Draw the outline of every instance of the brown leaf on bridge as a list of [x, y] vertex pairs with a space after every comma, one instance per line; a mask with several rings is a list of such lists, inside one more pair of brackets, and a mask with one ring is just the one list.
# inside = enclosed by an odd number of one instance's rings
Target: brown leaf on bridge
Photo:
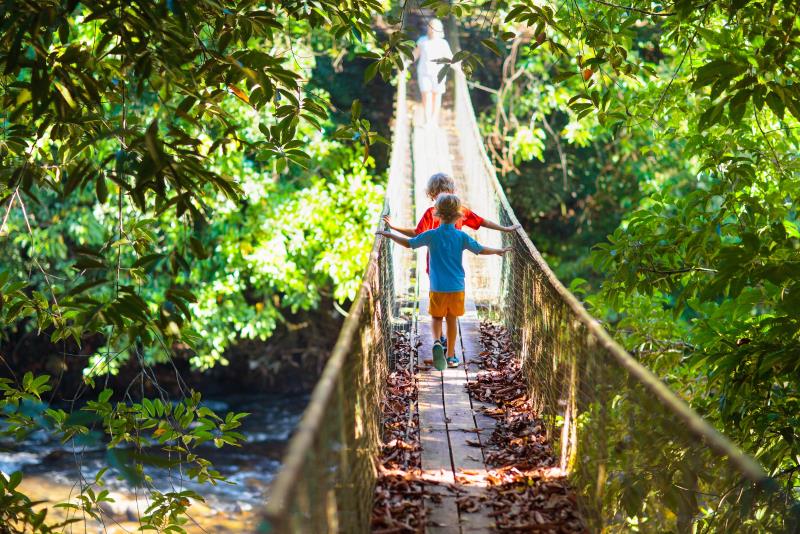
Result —
[[481, 411], [498, 422], [484, 449], [486, 464], [492, 467], [486, 475], [494, 510], [491, 515], [496, 518], [498, 531], [507, 532], [544, 532], [564, 534], [584, 533], [588, 531], [578, 512], [577, 501], [562, 471], [558, 467], [546, 434], [544, 422], [535, 414], [525, 390], [518, 385], [524, 383], [519, 360], [514, 352], [507, 331], [501, 326], [484, 322], [481, 326], [481, 340], [485, 350], [479, 353], [481, 370], [474, 381], [467, 383], [467, 388], [474, 399], [496, 405]]
[[373, 533], [394, 534], [421, 532], [424, 527], [424, 516], [423, 495], [425, 482], [421, 476], [421, 449], [419, 435], [419, 424], [414, 405], [417, 399], [417, 388], [412, 363], [415, 358], [416, 347], [412, 347], [407, 332], [397, 331], [394, 338], [393, 349], [397, 364], [396, 369], [388, 377], [385, 397], [382, 401], [383, 435], [378, 476], [376, 484], [371, 525]]

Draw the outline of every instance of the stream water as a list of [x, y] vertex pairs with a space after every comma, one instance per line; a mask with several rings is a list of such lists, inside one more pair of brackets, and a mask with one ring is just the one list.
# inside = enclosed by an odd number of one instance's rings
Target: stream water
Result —
[[[154, 487], [162, 491], [193, 490], [205, 497], [204, 514], [209, 517], [223, 517], [227, 520], [238, 515], [250, 516], [254, 510], [261, 509], [268, 498], [269, 485], [280, 467], [280, 460], [288, 440], [297, 424], [308, 401], [308, 395], [245, 395], [217, 400], [207, 400], [203, 403], [223, 416], [229, 411], [250, 413], [239, 430], [247, 439], [242, 447], [225, 447], [218, 450], [212, 445], [202, 448], [201, 455], [211, 460], [215, 468], [228, 478], [229, 484], [221, 483], [216, 485], [200, 484], [187, 480], [174, 470], [149, 467], [144, 472], [152, 478]], [[60, 488], [68, 492], [81, 477], [90, 481], [101, 468], [109, 466], [109, 455], [99, 435], [78, 447], [63, 445], [52, 435], [45, 431], [38, 431], [20, 443], [0, 443], [0, 470], [7, 474], [21, 469], [25, 479], [24, 491], [32, 497], [41, 494], [54, 501]], [[106, 511], [120, 521], [133, 520], [142, 509], [141, 499], [137, 505], [135, 490], [112, 466], [104, 479], [115, 500]], [[28, 406], [28, 410], [39, 411], [45, 408]]]

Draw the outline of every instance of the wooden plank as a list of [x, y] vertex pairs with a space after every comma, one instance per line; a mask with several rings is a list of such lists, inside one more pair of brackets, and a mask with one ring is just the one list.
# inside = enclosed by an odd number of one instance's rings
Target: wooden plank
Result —
[[493, 510], [491, 504], [491, 500], [484, 488], [468, 488], [465, 495], [473, 498], [478, 504], [478, 509], [472, 512], [467, 511], [463, 505], [460, 512], [461, 524], [461, 532], [465, 534], [493, 532], [496, 531], [496, 525], [494, 519], [489, 515]]
[[447, 431], [443, 429], [435, 430], [425, 428], [421, 430], [422, 460], [423, 476], [427, 482], [424, 501], [426, 512], [426, 532], [436, 533], [443, 532], [458, 532], [459, 524], [459, 517], [456, 497], [451, 487], [455, 482], [450, 456], [450, 449]]
[[460, 518], [458, 512], [457, 496], [453, 495], [444, 495], [439, 497], [437, 501], [426, 499], [425, 503], [427, 512], [426, 526], [425, 531], [431, 534], [456, 534], [460, 533]]
[[[418, 375], [419, 394], [418, 399], [422, 448], [422, 464], [424, 475], [434, 477], [439, 481], [455, 484], [460, 490], [457, 496], [446, 486], [427, 485], [431, 494], [425, 499], [428, 522], [426, 533], [491, 532], [494, 528], [494, 522], [488, 514], [490, 507], [484, 503], [476, 513], [468, 513], [466, 509], [459, 511], [456, 500], [466, 494], [476, 498], [485, 497], [485, 486], [466, 483], [466, 478], [456, 482], [456, 474], [485, 473], [485, 466], [481, 446], [475, 447], [469, 443], [480, 443], [481, 435], [477, 428], [473, 404], [465, 387], [468, 380], [477, 370], [476, 359], [480, 351], [479, 320], [474, 302], [471, 298], [467, 303], [467, 312], [461, 321], [456, 348], [457, 355], [463, 363], [457, 368], [439, 372], [433, 369], [421, 369]], [[417, 220], [430, 204], [424, 193], [428, 177], [435, 172], [451, 172], [460, 165], [451, 155], [452, 137], [456, 135], [450, 110], [443, 110], [442, 129], [415, 127], [421, 124], [421, 106], [415, 106], [413, 138], [412, 142]], [[429, 280], [425, 270], [425, 249], [417, 253], [417, 274], [419, 302], [417, 333], [420, 344], [418, 348], [419, 364], [424, 367], [424, 360], [431, 359], [432, 339], [428, 302]], [[476, 289], [474, 282], [484, 283], [480, 260], [469, 258], [468, 297]], [[461, 179], [458, 193], [466, 201], [469, 197]]]
[[473, 414], [473, 407], [467, 402], [456, 402], [455, 397], [445, 397], [445, 406], [446, 422], [451, 430], [456, 430], [476, 431], [476, 426]]
[[[446, 428], [446, 411], [442, 399], [442, 389], [440, 373], [432, 370], [430, 371], [421, 371], [418, 375], [418, 396], [419, 424], [422, 429], [435, 427]], [[423, 452], [423, 459], [426, 457]]]
[[466, 393], [462, 394], [447, 394], [444, 396], [445, 412], [449, 428], [470, 431], [475, 429], [475, 425], [472, 407]]
[[473, 401], [473, 412], [475, 420], [479, 433], [479, 439], [484, 446], [486, 445], [494, 430], [496, 425], [496, 420], [493, 418], [486, 415], [481, 412], [481, 407], [491, 408], [495, 407], [485, 403]]
[[467, 372], [469, 380], [475, 380], [479, 372], [483, 370], [477, 360], [478, 356], [474, 353], [470, 356], [468, 352], [465, 355], [466, 362], [464, 366], [466, 372]]
[[[467, 334], [468, 335], [462, 335], [463, 345], [462, 350], [465, 360], [468, 362], [477, 364], [480, 358], [480, 355], [483, 350], [483, 346], [480, 341], [479, 327], [476, 323], [474, 326], [471, 322], [465, 321], [462, 327]], [[470, 335], [473, 330], [478, 333], [474, 335]]]
[[466, 376], [463, 370], [463, 367], [459, 366], [458, 368], [448, 368], [441, 372], [441, 379], [444, 395], [459, 395], [466, 392], [465, 386]]
[[[449, 484], [454, 484], [446, 419], [442, 397], [442, 380], [439, 372], [432, 368], [428, 370], [421, 369], [418, 374], [422, 461], [424, 476], [436, 478]], [[437, 168], [442, 163], [437, 156], [442, 148], [437, 146], [437, 137], [432, 129], [414, 128], [413, 140], [414, 172], [416, 199], [416, 221], [430, 204], [424, 193], [428, 177], [435, 172], [447, 171]], [[458, 508], [455, 495], [450, 487], [426, 484], [427, 495], [425, 499], [426, 518], [426, 532], [438, 534], [460, 533]], [[424, 367], [424, 360], [431, 359], [433, 343], [428, 299], [429, 279], [425, 271], [426, 248], [417, 252], [417, 275], [420, 306], [418, 312], [418, 335], [421, 343], [418, 349], [419, 364]], [[416, 106], [414, 117], [415, 126], [422, 123], [421, 106]]]
[[[460, 330], [462, 335], [462, 339], [464, 356], [466, 363], [465, 370], [467, 374], [467, 380], [475, 380], [478, 372], [482, 370], [478, 363], [480, 353], [483, 349], [480, 339], [480, 323], [478, 319], [473, 317], [468, 317], [460, 322]], [[481, 408], [494, 408], [492, 404], [485, 403], [472, 399], [472, 411], [475, 421], [476, 427], [481, 431], [480, 436], [481, 442], [485, 444], [494, 429], [496, 421], [492, 418], [485, 415], [481, 412]], [[468, 305], [471, 304], [474, 306], [474, 301], [468, 301]]]
[[442, 372], [442, 382], [445, 411], [448, 421], [448, 425], [462, 429], [467, 428], [474, 428], [474, 420], [472, 416], [472, 409], [469, 396], [466, 387], [466, 375], [462, 367], [457, 368], [449, 368]]
[[486, 469], [482, 449], [479, 445], [476, 433], [460, 431], [453, 429], [449, 430], [451, 452], [454, 466], [454, 475], [456, 477], [465, 472], [476, 472], [485, 473]]
[[420, 396], [418, 403], [420, 423], [421, 428], [431, 428], [435, 427], [446, 428], [446, 416], [440, 397], [437, 402], [429, 397]]
[[[479, 433], [477, 432], [472, 403], [465, 386], [469, 376], [467, 368], [463, 365], [456, 369], [449, 369], [443, 373], [443, 394], [448, 425], [451, 452], [457, 485], [460, 489], [469, 491], [473, 502], [480, 503], [479, 509], [473, 512], [466, 512], [472, 509], [471, 503], [463, 501], [460, 511], [462, 532], [488, 532], [494, 528], [494, 520], [488, 515], [491, 510], [487, 503], [488, 497], [484, 486], [472, 487], [468, 481], [485, 475], [486, 469]], [[469, 357], [463, 348], [473, 342], [472, 338], [479, 334], [479, 330], [475, 328], [476, 318], [469, 313], [465, 322], [459, 329], [460, 338], [459, 351], [462, 361], [467, 363]], [[474, 306], [470, 298], [468, 306], [474, 315]]]
[[[462, 386], [463, 396], [468, 401], [459, 403], [458, 409], [460, 413], [456, 414], [453, 409], [445, 409], [449, 419], [457, 415], [459, 420], [469, 420], [472, 432], [462, 431], [458, 437], [454, 427], [450, 429], [451, 452], [457, 483], [471, 499], [462, 501], [460, 508], [461, 524], [462, 533], [476, 533], [493, 531], [496, 525], [494, 519], [488, 514], [492, 511], [485, 481], [486, 468], [482, 446], [494, 427], [494, 421], [485, 416], [475, 413], [475, 403], [469, 396], [468, 392], [464, 386], [474, 372], [479, 351], [475, 352], [475, 347], [480, 345], [480, 331], [476, 307], [472, 298], [468, 298], [466, 304], [466, 315], [461, 318], [459, 328], [463, 366], [460, 370], [463, 382]], [[478, 507], [476, 511], [468, 512], [476, 503]], [[445, 394], [446, 407], [450, 398]], [[474, 432], [477, 428], [483, 432]], [[489, 426], [482, 428], [481, 424]]]
[[431, 480], [438, 481], [444, 484], [450, 484], [454, 483], [454, 476], [451, 459], [450, 450], [450, 445], [447, 430], [443, 429], [433, 429], [426, 427], [421, 430], [420, 440], [423, 452], [422, 457], [422, 467], [426, 478], [431, 476]]

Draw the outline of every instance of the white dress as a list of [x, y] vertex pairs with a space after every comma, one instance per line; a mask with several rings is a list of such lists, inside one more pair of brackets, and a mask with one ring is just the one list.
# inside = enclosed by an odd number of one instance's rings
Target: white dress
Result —
[[424, 36], [417, 41], [417, 45], [419, 49], [419, 56], [417, 66], [417, 74], [420, 91], [425, 92], [445, 93], [446, 79], [438, 80], [438, 75], [441, 69], [447, 65], [439, 63], [437, 64], [436, 59], [452, 59], [452, 53], [449, 45], [445, 38], [437, 37], [432, 39]]

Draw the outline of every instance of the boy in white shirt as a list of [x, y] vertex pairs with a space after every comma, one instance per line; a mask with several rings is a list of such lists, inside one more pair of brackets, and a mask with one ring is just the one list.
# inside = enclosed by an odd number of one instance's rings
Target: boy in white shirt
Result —
[[441, 69], [445, 67], [445, 64], [437, 63], [436, 59], [452, 59], [453, 54], [447, 41], [444, 37], [443, 23], [438, 19], [432, 19], [427, 25], [427, 35], [420, 38], [414, 51], [414, 57], [417, 62], [417, 76], [423, 104], [426, 124], [431, 123], [438, 124], [438, 118], [441, 105], [441, 98], [446, 89], [446, 77], [439, 81], [438, 77]]

